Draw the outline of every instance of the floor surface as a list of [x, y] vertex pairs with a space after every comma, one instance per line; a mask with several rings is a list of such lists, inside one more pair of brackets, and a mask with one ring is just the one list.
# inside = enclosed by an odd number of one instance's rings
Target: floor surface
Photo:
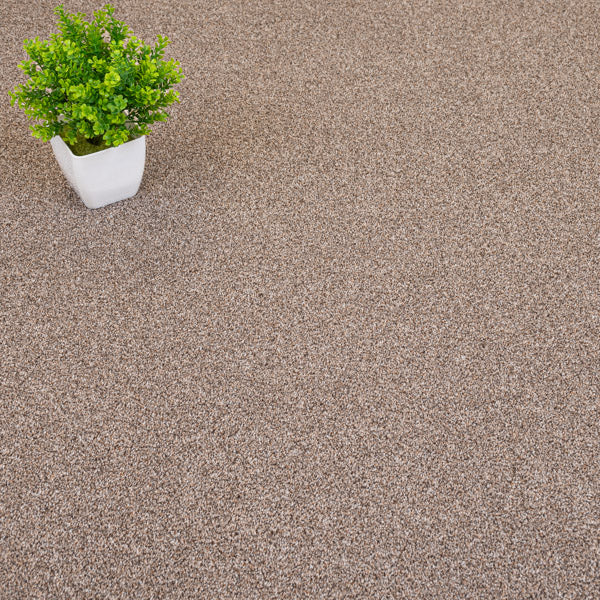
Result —
[[[445, 1], [205, 0], [115, 0], [117, 14], [148, 42], [161, 32], [173, 39], [168, 54], [179, 59], [187, 78], [180, 87], [182, 101], [148, 139], [146, 173], [138, 196], [103, 210], [88, 211], [69, 188], [56, 166], [50, 147], [30, 137], [23, 113], [9, 106], [7, 92], [21, 80], [22, 40], [54, 32], [53, 2], [1, 0], [0, 151], [0, 596], [7, 599], [600, 599], [600, 153], [600, 5], [597, 1], [465, 0]], [[66, 8], [91, 13], [99, 4], [72, 0]]]

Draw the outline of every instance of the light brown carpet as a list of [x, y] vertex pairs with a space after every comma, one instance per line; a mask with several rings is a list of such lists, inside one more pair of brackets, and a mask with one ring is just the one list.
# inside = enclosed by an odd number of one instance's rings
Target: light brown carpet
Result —
[[[21, 80], [22, 40], [54, 32], [53, 2], [2, 1], [0, 269], [0, 597], [8, 599], [469, 599], [600, 599], [600, 281], [600, 4], [594, 0], [562, 1], [223, 1], [119, 0], [116, 11], [144, 40], [165, 33], [187, 76], [171, 120], [150, 136], [145, 177], [137, 197], [99, 211], [87, 211], [59, 173], [49, 145], [30, 138], [23, 114], [9, 106], [6, 92]], [[71, 1], [66, 8], [91, 13], [99, 4]]]

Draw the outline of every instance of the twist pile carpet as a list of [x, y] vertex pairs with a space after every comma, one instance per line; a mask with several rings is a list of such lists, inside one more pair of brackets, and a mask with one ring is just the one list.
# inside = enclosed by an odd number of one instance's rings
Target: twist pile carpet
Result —
[[[54, 2], [1, 1], [0, 257], [0, 597], [8, 599], [398, 599], [600, 599], [600, 465], [599, 461], [600, 267], [600, 5], [594, 0], [327, 1], [323, 0], [115, 0], [116, 14], [147, 42], [164, 33], [187, 78], [171, 118], [149, 136], [146, 172], [137, 197], [97, 211], [87, 211], [59, 173], [49, 145], [30, 138], [24, 114], [9, 106], [7, 92], [24, 79], [16, 64], [23, 59], [22, 40], [55, 32]], [[91, 14], [98, 4], [72, 0], [65, 8]]]

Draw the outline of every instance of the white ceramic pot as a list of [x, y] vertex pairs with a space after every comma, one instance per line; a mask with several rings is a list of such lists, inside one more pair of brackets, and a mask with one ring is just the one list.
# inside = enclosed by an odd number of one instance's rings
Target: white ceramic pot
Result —
[[64, 175], [87, 207], [93, 209], [101, 207], [134, 196], [137, 192], [141, 183], [144, 170], [146, 145], [144, 136], [118, 146], [83, 156], [75, 156], [60, 136], [56, 136], [51, 139], [52, 149]]

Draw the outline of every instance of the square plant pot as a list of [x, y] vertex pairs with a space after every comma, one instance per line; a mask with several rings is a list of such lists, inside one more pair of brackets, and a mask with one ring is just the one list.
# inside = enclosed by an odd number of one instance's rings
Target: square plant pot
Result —
[[136, 194], [140, 186], [144, 170], [146, 148], [145, 135], [121, 145], [83, 156], [74, 155], [68, 146], [59, 135], [51, 139], [52, 149], [65, 177], [87, 207], [91, 209], [99, 208], [115, 202], [129, 198]]

